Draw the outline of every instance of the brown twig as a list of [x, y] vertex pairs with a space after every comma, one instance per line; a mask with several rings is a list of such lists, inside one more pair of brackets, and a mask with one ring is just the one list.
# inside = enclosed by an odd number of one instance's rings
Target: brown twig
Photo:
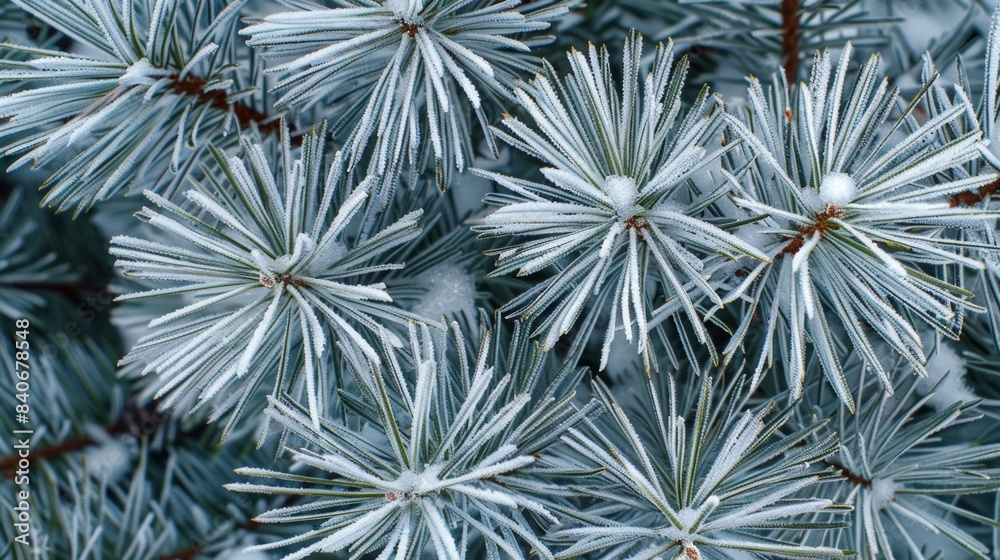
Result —
[[271, 118], [266, 114], [243, 103], [230, 103], [226, 92], [220, 89], [208, 91], [204, 90], [207, 84], [205, 80], [196, 76], [188, 75], [181, 80], [179, 74], [175, 74], [171, 77], [171, 89], [176, 93], [197, 99], [198, 102], [220, 111], [227, 112], [231, 109], [241, 128], [249, 128], [254, 122], [262, 135], [268, 135], [277, 131], [279, 127], [279, 121]]
[[779, 258], [787, 254], [795, 255], [802, 248], [806, 240], [818, 232], [821, 236], [826, 230], [835, 230], [840, 228], [835, 224], [829, 221], [834, 218], [841, 218], [845, 212], [833, 204], [829, 204], [823, 212], [814, 214], [815, 221], [811, 224], [797, 227], [799, 235], [792, 239], [777, 255]]
[[198, 556], [201, 549], [200, 545], [196, 544], [177, 552], [161, 556], [159, 560], [195, 560]]
[[797, 79], [799, 60], [799, 36], [800, 32], [799, 9], [799, 4], [797, 0], [782, 0], [781, 4], [782, 30], [782, 49], [786, 74], [786, 79], [789, 85], [793, 84]]
[[827, 461], [833, 468], [835, 470], [839, 472], [845, 479], [854, 484], [869, 489], [871, 488], [871, 481], [849, 470], [844, 466]]
[[81, 303], [85, 302], [88, 295], [99, 294], [107, 289], [107, 286], [101, 286], [79, 282], [66, 282], [56, 283], [34, 282], [18, 282], [7, 285], [10, 288], [33, 292], [41, 290], [45, 290], [57, 293], [67, 298], [75, 304]]
[[643, 231], [649, 228], [648, 224], [644, 218], [637, 216], [632, 216], [625, 220], [625, 229], [634, 229], [636, 232], [638, 242], [645, 242]]
[[1000, 177], [990, 183], [979, 188], [978, 191], [968, 191], [955, 194], [949, 198], [949, 207], [955, 207], [962, 205], [972, 207], [987, 199], [992, 195], [1000, 192]]
[[419, 25], [401, 22], [401, 27], [404, 33], [410, 36], [411, 39], [415, 39], [420, 30], [420, 26]]
[[[123, 410], [121, 417], [114, 423], [102, 426], [109, 436], [115, 436], [128, 433], [137, 438], [147, 436], [157, 429], [165, 420], [167, 416], [155, 410], [152, 405], [141, 406], [136, 403], [132, 402]], [[101, 443], [88, 435], [83, 435], [67, 439], [59, 443], [31, 450], [30, 455], [31, 461], [56, 459], [62, 456]], [[0, 458], [0, 473], [7, 478], [14, 478], [20, 456], [16, 453]]]
[[[86, 448], [97, 443], [91, 436], [81, 436], [65, 440], [60, 443], [35, 450], [31, 450], [30, 457], [31, 461], [46, 460], [54, 459], [66, 454]], [[15, 453], [0, 459], [0, 470], [5, 478], [14, 478], [16, 472], [19, 456]], [[127, 430], [118, 424], [106, 425], [104, 430], [113, 435], [123, 433]]]

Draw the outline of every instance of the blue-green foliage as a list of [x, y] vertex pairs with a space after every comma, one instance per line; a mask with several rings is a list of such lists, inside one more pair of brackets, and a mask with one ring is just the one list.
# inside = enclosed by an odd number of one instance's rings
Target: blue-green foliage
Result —
[[[0, 0], [0, 157], [8, 172], [0, 182], [0, 315], [6, 364], [0, 403], [0, 558], [44, 560], [554, 558], [995, 560], [1000, 552], [1000, 255], [996, 225], [1000, 177], [1000, 14], [990, 19], [980, 2], [892, 3], [885, 0], [591, 0], [311, 0]], [[26, 472], [11, 433], [30, 428], [31, 454]]]

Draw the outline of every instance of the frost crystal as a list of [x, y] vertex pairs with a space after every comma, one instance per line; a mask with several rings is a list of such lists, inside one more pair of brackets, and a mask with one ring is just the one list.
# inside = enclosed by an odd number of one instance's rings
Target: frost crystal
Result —
[[155, 68], [146, 58], [142, 58], [131, 65], [127, 70], [119, 79], [119, 83], [125, 87], [146, 86], [153, 85], [165, 73], [163, 70]]

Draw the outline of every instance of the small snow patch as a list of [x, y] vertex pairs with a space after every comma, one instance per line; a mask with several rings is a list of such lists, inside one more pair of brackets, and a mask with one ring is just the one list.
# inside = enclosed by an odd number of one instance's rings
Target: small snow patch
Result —
[[876, 479], [871, 482], [872, 506], [875, 511], [879, 511], [885, 508], [890, 502], [895, 500], [895, 492], [898, 486], [890, 479]]
[[689, 530], [697, 520], [699, 516], [699, 512], [697, 510], [690, 508], [683, 508], [677, 512], [677, 517], [685, 530]]
[[442, 466], [441, 464], [426, 465], [423, 471], [417, 472], [407, 469], [402, 472], [396, 481], [389, 484], [390, 491], [386, 495], [391, 502], [397, 499], [409, 500], [422, 497], [434, 491], [439, 487], [439, 476]]
[[401, 21], [411, 25], [423, 25], [424, 21], [420, 14], [423, 9], [423, 0], [386, 0], [383, 6], [391, 11]]
[[854, 198], [857, 192], [857, 185], [850, 175], [843, 173], [830, 173], [823, 178], [819, 192], [819, 199], [826, 205], [831, 204], [840, 207], [850, 203]]
[[929, 403], [934, 409], [941, 410], [959, 402], [967, 402], [978, 400], [977, 396], [965, 382], [966, 362], [952, 347], [943, 342], [938, 344], [937, 349], [927, 362], [926, 369], [928, 373], [928, 378], [920, 380], [917, 386], [917, 390], [922, 396], [934, 391]]
[[638, 188], [634, 179], [630, 177], [613, 175], [606, 177], [602, 189], [609, 198], [612, 206], [619, 218], [626, 219], [635, 215], [641, 208], [636, 203], [638, 196]]
[[460, 264], [449, 262], [443, 262], [421, 273], [415, 277], [415, 283], [426, 290], [413, 307], [413, 312], [428, 318], [438, 319], [443, 315], [448, 316], [457, 315], [464, 312], [475, 317], [475, 297], [476, 291], [474, 278]]

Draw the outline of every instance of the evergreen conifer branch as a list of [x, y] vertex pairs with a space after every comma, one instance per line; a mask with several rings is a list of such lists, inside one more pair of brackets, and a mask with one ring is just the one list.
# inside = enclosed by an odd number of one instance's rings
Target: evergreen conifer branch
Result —
[[[1000, 187], [1000, 11], [989, 21], [979, 0], [899, 4], [881, 0], [592, 0], [580, 11], [578, 0], [177, 0], [0, 0], [0, 156], [11, 169], [0, 185], [0, 333], [15, 365], [0, 375], [0, 428], [30, 441], [0, 437], [0, 557], [18, 560], [264, 560], [273, 558], [761, 560], [775, 558], [894, 560], [996, 559], [1000, 545], [1000, 261], [996, 225]], [[644, 52], [641, 35], [628, 28], [673, 41]], [[853, 49], [885, 53], [856, 65]], [[803, 57], [819, 50], [807, 79]], [[149, 202], [121, 196], [140, 188]]]
[[[804, 446], [800, 444], [822, 429], [822, 422], [787, 433], [780, 431], [795, 409], [787, 409], [772, 417], [773, 403], [745, 412], [747, 382], [738, 376], [731, 387], [718, 387], [706, 374], [700, 383], [691, 383], [679, 393], [672, 378], [667, 377], [665, 403], [658, 383], [649, 380], [647, 398], [639, 400], [631, 411], [620, 406], [607, 388], [598, 383], [594, 388], [606, 414], [604, 422], [590, 424], [586, 431], [571, 430], [565, 440], [578, 452], [606, 469], [595, 485], [578, 490], [598, 500], [593, 513], [583, 518], [579, 527], [558, 530], [553, 536], [572, 543], [557, 555], [563, 559], [598, 552], [604, 557], [643, 559], [666, 558], [697, 560], [705, 558], [848, 558], [854, 553], [837, 547], [803, 545], [800, 538], [773, 539], [771, 531], [777, 528], [816, 531], [838, 527], [836, 522], [801, 523], [804, 516], [826, 516], [846, 508], [818, 495], [818, 483], [832, 474], [809, 467], [836, 451], [837, 443], [832, 436], [816, 437]], [[716, 393], [724, 399], [715, 403]]]
[[[965, 178], [1000, 170], [1000, 159], [996, 155], [1000, 138], [998, 127], [997, 95], [1000, 91], [1000, 13], [994, 12], [987, 37], [981, 93], [971, 123], [959, 123], [939, 130], [943, 142], [950, 142], [971, 129], [980, 128], [987, 143], [981, 151], [981, 157], [968, 162], [953, 172], [956, 178]], [[991, 324], [995, 344], [1000, 348], [1000, 279], [1000, 253], [996, 249], [997, 245], [995, 228], [956, 228], [951, 233], [971, 248], [976, 247], [975, 253], [985, 266], [977, 270], [968, 270], [967, 286], [978, 295], [975, 301], [987, 310], [983, 317]], [[937, 79], [938, 69], [929, 53], [925, 58], [921, 77], [928, 94], [927, 112], [931, 118], [951, 110], [956, 104], [971, 103], [970, 78], [963, 60], [959, 59], [959, 85], [953, 97]], [[997, 205], [993, 197], [1000, 192], [1000, 179], [983, 185], [954, 193], [948, 199], [949, 205], [958, 208], [972, 208], [996, 211]]]
[[315, 541], [284, 557], [293, 560], [318, 552], [344, 551], [354, 555], [379, 552], [381, 557], [416, 558], [427, 547], [439, 558], [457, 560], [466, 556], [471, 539], [482, 538], [489, 557], [528, 558], [520, 543], [524, 543], [540, 558], [554, 557], [536, 533], [538, 524], [558, 523], [549, 502], [545, 471], [564, 472], [561, 462], [547, 458], [547, 448], [587, 413], [570, 405], [573, 395], [557, 393], [572, 368], [550, 379], [541, 367], [547, 360], [531, 359], [532, 343], [516, 328], [509, 347], [491, 346], [490, 332], [483, 333], [477, 354], [470, 360], [461, 328], [453, 322], [450, 350], [443, 334], [434, 337], [425, 326], [410, 326], [408, 353], [402, 356], [390, 345], [382, 346], [387, 355], [381, 364], [352, 359], [352, 369], [369, 410], [364, 416], [371, 427], [325, 419], [316, 427], [300, 404], [272, 398], [268, 414], [308, 444], [307, 449], [289, 449], [297, 463], [312, 469], [316, 475], [260, 469], [239, 469], [240, 474], [294, 483], [294, 487], [235, 482], [226, 488], [239, 492], [306, 496], [310, 501], [260, 514], [255, 520], [264, 523], [323, 522], [320, 527], [289, 539], [249, 549], [264, 550]]
[[206, 142], [234, 145], [240, 130], [255, 128], [264, 133], [273, 130], [275, 117], [267, 117], [260, 92], [261, 76], [250, 50], [233, 39], [239, 14], [246, 0], [231, 2], [212, 0], [191, 4], [161, 0], [118, 2], [111, 0], [16, 0], [16, 4], [86, 47], [86, 55], [4, 42], [2, 50], [25, 54], [27, 59], [0, 58], [0, 80], [29, 86], [0, 98], [0, 138], [6, 142], [2, 155], [20, 155], [11, 168], [31, 163], [35, 166], [61, 165], [46, 182], [48, 189], [43, 203], [60, 209], [85, 210], [98, 201], [128, 189], [139, 179], [152, 190], [171, 194], [207, 155]]
[[[738, 68], [740, 72], [752, 75], [769, 75], [776, 66], [784, 66], [789, 85], [801, 78], [799, 68], [804, 59], [817, 50], [842, 46], [849, 41], [860, 47], [871, 49], [888, 46], [892, 30], [904, 20], [900, 17], [883, 13], [875, 0], [620, 0], [623, 10], [656, 16], [663, 24], [655, 39], [672, 37], [681, 49], [696, 48], [721, 66]], [[717, 70], [713, 74], [714, 79], [732, 80]]]
[[[879, 58], [871, 57], [851, 83], [847, 76], [852, 51], [847, 46], [835, 70], [829, 52], [817, 54], [809, 84], [792, 90], [776, 75], [769, 93], [755, 80], [751, 80], [745, 123], [727, 114], [733, 133], [744, 140], [741, 159], [728, 157], [729, 176], [738, 193], [734, 202], [754, 215], [768, 216], [754, 233], [774, 263], [760, 263], [726, 301], [743, 298], [749, 307], [726, 352], [737, 349], [757, 312], [766, 319], [764, 341], [754, 375], [759, 378], [774, 358], [776, 344], [787, 367], [792, 398], [801, 396], [808, 337], [824, 370], [843, 402], [853, 411], [852, 392], [837, 356], [830, 319], [836, 319], [853, 347], [890, 392], [895, 382], [880, 360], [871, 339], [880, 339], [923, 374], [924, 353], [915, 321], [921, 321], [950, 336], [956, 336], [961, 326], [960, 310], [973, 309], [970, 292], [954, 281], [957, 269], [982, 269], [985, 264], [962, 251], [979, 245], [947, 239], [941, 231], [950, 226], [983, 231], [996, 221], [995, 211], [950, 205], [947, 197], [994, 182], [998, 176], [990, 172], [938, 182], [979, 156], [985, 145], [977, 127], [949, 141], [940, 140], [939, 131], [968, 121], [973, 107], [962, 102], [918, 126], [913, 124], [912, 113], [927, 90], [909, 103], [895, 122], [889, 121], [900, 94], [878, 75]], [[776, 338], [788, 336], [788, 344], [778, 344]]]
[[383, 283], [355, 283], [357, 276], [395, 269], [402, 265], [379, 262], [381, 256], [418, 236], [420, 211], [408, 214], [371, 237], [359, 238], [352, 232], [362, 220], [360, 212], [372, 182], [370, 178], [354, 184], [346, 174], [339, 153], [324, 179], [325, 126], [319, 126], [304, 138], [299, 158], [294, 158], [286, 129], [282, 129], [282, 172], [276, 177], [262, 145], [243, 139], [244, 160], [212, 150], [225, 183], [214, 180], [185, 194], [202, 215], [194, 214], [147, 190], [149, 200], [177, 218], [144, 207], [136, 216], [183, 242], [181, 246], [127, 236], [113, 237], [111, 252], [128, 276], [169, 283], [165, 287], [119, 296], [120, 301], [170, 296], [181, 299], [183, 305], [149, 323], [156, 330], [141, 339], [121, 362], [146, 361], [146, 372], [156, 371], [162, 380], [155, 388], [165, 407], [185, 401], [192, 409], [210, 401], [225, 387], [239, 386], [238, 397], [217, 402], [212, 419], [233, 410], [232, 423], [254, 399], [256, 386], [277, 373], [273, 391], [302, 391], [314, 425], [325, 411], [327, 364], [331, 343], [350, 344], [376, 362], [379, 357], [371, 341], [383, 321], [402, 323], [420, 317], [394, 307]]
[[[710, 343], [697, 302], [703, 297], [722, 302], [709, 278], [718, 257], [767, 259], [760, 251], [698, 216], [701, 211], [726, 192], [721, 190], [697, 196], [692, 180], [730, 147], [709, 152], [708, 139], [717, 136], [722, 126], [715, 100], [703, 91], [690, 111], [682, 110], [681, 93], [688, 64], [684, 58], [673, 67], [673, 46], [657, 46], [651, 72], [641, 75], [642, 37], [632, 34], [626, 41], [620, 95], [615, 89], [608, 52], [591, 46], [589, 53], [572, 52], [568, 58], [573, 73], [562, 80], [548, 64], [544, 73], [514, 91], [520, 106], [532, 117], [533, 128], [510, 116], [504, 122], [510, 133], [494, 130], [501, 139], [550, 166], [540, 169], [548, 183], [540, 183], [479, 170], [511, 193], [488, 196], [487, 200], [500, 207], [475, 228], [484, 237], [515, 237], [515, 245], [493, 251], [498, 257], [495, 275], [513, 272], [526, 276], [554, 266], [558, 272], [514, 299], [503, 309], [521, 317], [539, 317], [538, 331], [549, 349], [580, 320], [591, 325], [589, 317], [610, 312], [599, 367], [606, 367], [612, 341], [620, 328], [651, 368], [648, 335], [652, 318], [658, 313], [682, 313], [701, 344]], [[659, 307], [655, 295], [663, 299], [672, 302]]]
[[[997, 522], [963, 506], [954, 499], [958, 496], [996, 492], [1000, 487], [1000, 470], [996, 467], [1000, 444], [980, 444], [956, 439], [946, 434], [957, 434], [962, 423], [982, 426], [983, 418], [975, 412], [975, 402], [957, 401], [934, 410], [935, 391], [946, 389], [939, 384], [929, 392], [920, 390], [921, 379], [912, 376], [894, 384], [894, 394], [878, 391], [873, 381], [859, 399], [857, 414], [841, 405], [837, 411], [817, 410], [815, 414], [834, 418], [833, 426], [842, 442], [836, 454], [823, 460], [843, 474], [842, 483], [825, 486], [828, 498], [853, 505], [851, 526], [825, 534], [810, 534], [809, 542], [815, 544], [837, 543], [841, 546], [856, 548], [864, 557], [900, 558], [904, 550], [914, 558], [926, 558], [919, 544], [929, 534], [940, 535], [955, 542], [969, 558], [988, 560], [989, 549], [968, 532], [968, 527], [980, 524], [995, 526]], [[851, 360], [851, 367], [857, 370], [861, 365], [858, 360]]]
[[514, 79], [537, 68], [537, 59], [528, 53], [552, 38], [536, 35], [578, 3], [574, 0], [532, 0], [521, 3], [492, 0], [387, 0], [379, 3], [360, 0], [341, 0], [335, 9], [303, 4], [303, 9], [270, 15], [242, 30], [251, 46], [265, 48], [268, 56], [290, 59], [269, 69], [284, 75], [275, 87], [287, 89], [277, 101], [279, 108], [323, 103], [337, 107], [342, 116], [333, 127], [352, 130], [345, 142], [352, 167], [364, 156], [370, 156], [369, 174], [389, 177], [375, 193], [375, 199], [384, 205], [403, 164], [419, 168], [427, 151], [432, 154], [440, 182], [447, 184], [453, 167], [460, 171], [469, 166], [475, 155], [470, 138], [476, 125], [486, 133], [486, 142], [497, 152], [487, 128], [498, 102], [509, 99]]

